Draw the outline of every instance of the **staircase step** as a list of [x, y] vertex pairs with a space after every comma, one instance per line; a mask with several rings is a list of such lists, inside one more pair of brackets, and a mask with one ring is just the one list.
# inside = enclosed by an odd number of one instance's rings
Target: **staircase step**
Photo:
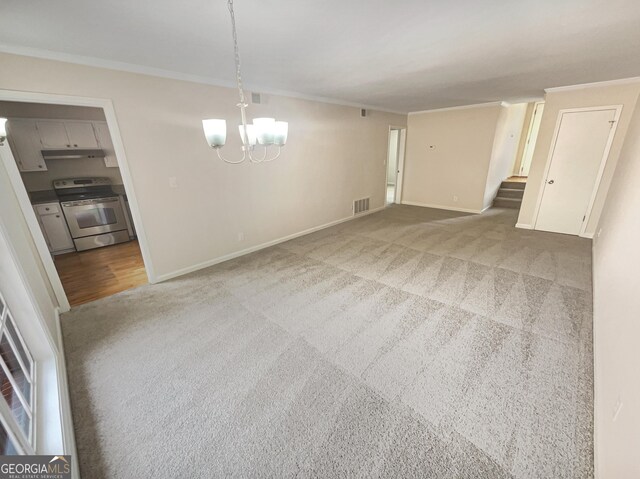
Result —
[[508, 198], [515, 198], [522, 199], [523, 197], [524, 191], [525, 190], [521, 189], [500, 188], [498, 192], [497, 197]]
[[522, 182], [510, 181], [506, 180], [502, 182], [500, 187], [502, 188], [511, 189], [519, 189], [524, 190], [526, 186], [526, 182]]
[[516, 198], [506, 198], [497, 196], [494, 200], [492, 205], [495, 207], [512, 208], [519, 209], [523, 200]]

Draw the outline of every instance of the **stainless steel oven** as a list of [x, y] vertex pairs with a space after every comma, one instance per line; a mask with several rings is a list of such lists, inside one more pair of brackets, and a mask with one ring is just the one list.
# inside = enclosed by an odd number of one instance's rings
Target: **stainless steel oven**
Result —
[[77, 238], [122, 230], [127, 230], [127, 226], [126, 221], [119, 197], [102, 198], [64, 202], [61, 203], [66, 220], [73, 238]]
[[129, 241], [127, 221], [120, 197], [113, 192], [109, 178], [72, 178], [54, 181], [54, 188], [60, 200], [63, 212], [75, 245], [78, 251]]

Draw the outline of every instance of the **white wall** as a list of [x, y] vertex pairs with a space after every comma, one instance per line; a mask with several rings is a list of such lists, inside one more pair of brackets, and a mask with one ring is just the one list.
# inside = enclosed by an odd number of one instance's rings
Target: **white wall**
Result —
[[489, 104], [470, 107], [428, 111], [408, 115], [407, 144], [403, 190], [403, 203], [475, 212], [479, 212], [483, 209], [487, 176], [491, 159], [498, 120], [503, 108], [500, 104]]
[[[593, 258], [594, 302], [595, 410], [595, 453], [597, 477], [603, 479], [640, 477], [640, 337], [640, 246], [640, 108], [636, 107], [615, 171], [598, 228], [602, 230], [601, 235], [594, 238]], [[614, 416], [619, 400], [623, 404], [614, 422]]]
[[502, 181], [511, 176], [514, 166], [516, 162], [518, 149], [523, 132], [524, 122], [527, 110], [527, 103], [522, 103], [502, 106], [497, 122], [493, 146], [486, 183], [483, 205], [483, 209], [491, 206]]
[[396, 176], [398, 157], [398, 152], [399, 130], [391, 130], [389, 133], [388, 158], [387, 161], [387, 184], [395, 185], [396, 180]]
[[22, 227], [17, 227], [20, 222], [7, 213], [7, 192], [2, 161], [0, 164], [0, 289], [16, 323], [37, 365], [37, 386], [34, 397], [35, 408], [38, 412], [35, 421], [35, 453], [40, 454], [72, 454], [72, 472], [75, 477], [79, 477], [77, 458], [68, 395], [63, 351], [56, 325], [56, 317], [42, 280], [33, 263], [35, 258], [29, 255], [28, 239], [23, 237], [23, 244], [18, 240], [23, 234]]
[[[45, 271], [32, 238], [16, 197], [12, 189], [9, 177], [4, 165], [4, 161], [0, 161], [0, 222], [4, 225], [8, 241], [14, 249], [15, 254], [25, 275], [25, 280], [29, 285], [33, 294], [34, 300], [41, 313], [50, 333], [53, 337], [57, 337], [55, 303], [51, 301], [54, 296], [50, 284], [46, 278]], [[7, 143], [0, 147], [0, 160], [4, 160], [4, 156], [8, 148]]]
[[595, 231], [624, 140], [631, 116], [640, 92], [640, 82], [612, 84], [606, 82], [602, 84], [569, 89], [558, 89], [549, 91], [545, 98], [545, 105], [522, 204], [519, 216], [518, 223], [530, 227], [534, 226], [537, 200], [544, 182], [544, 170], [552, 145], [553, 134], [558, 116], [561, 109], [599, 106], [624, 105], [610, 152], [608, 160], [585, 233], [590, 236]]
[[[289, 122], [289, 142], [278, 160], [270, 163], [231, 165], [221, 162], [207, 145], [202, 132], [201, 119], [214, 117], [228, 119], [230, 134], [224, 154], [236, 159], [240, 153], [239, 135], [234, 134], [239, 115], [235, 90], [221, 87], [0, 53], [0, 89], [28, 91], [112, 99], [139, 204], [143, 225], [149, 240], [150, 259], [157, 276], [165, 278], [227, 255], [315, 227], [352, 216], [352, 200], [370, 196], [372, 209], [384, 206], [385, 165], [389, 125], [405, 125], [407, 116], [373, 111], [363, 119], [358, 108], [266, 95], [264, 104], [249, 106], [249, 117], [273, 116]], [[178, 188], [169, 188], [169, 177], [177, 177]], [[238, 241], [239, 232], [244, 233], [244, 241]]]
[[519, 176], [525, 148], [527, 142], [527, 138], [531, 124], [533, 113], [535, 109], [535, 102], [531, 102], [527, 104], [525, 113], [525, 117], [523, 121], [523, 130], [520, 139], [516, 155], [516, 161], [514, 162], [513, 169], [511, 173], [512, 176]]

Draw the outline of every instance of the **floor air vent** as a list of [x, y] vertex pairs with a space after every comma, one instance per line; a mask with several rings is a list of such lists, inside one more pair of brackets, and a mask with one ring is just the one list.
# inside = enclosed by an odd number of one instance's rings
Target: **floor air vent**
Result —
[[362, 198], [364, 199], [355, 200], [353, 205], [353, 209], [354, 215], [356, 215], [369, 210], [369, 202], [370, 198]]

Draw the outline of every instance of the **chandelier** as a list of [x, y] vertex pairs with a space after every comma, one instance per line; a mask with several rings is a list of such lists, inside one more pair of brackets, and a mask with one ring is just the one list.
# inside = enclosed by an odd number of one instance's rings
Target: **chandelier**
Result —
[[[211, 148], [215, 149], [219, 158], [227, 163], [236, 164], [241, 163], [247, 159], [254, 163], [266, 162], [274, 160], [280, 156], [281, 148], [286, 143], [288, 131], [288, 123], [283, 121], [277, 121], [273, 118], [254, 118], [252, 124], [247, 124], [246, 117], [246, 109], [248, 105], [245, 100], [242, 82], [239, 51], [233, 4], [233, 0], [227, 0], [231, 20], [236, 72], [236, 79], [239, 96], [239, 101], [237, 105], [240, 109], [241, 124], [239, 126], [239, 131], [242, 142], [242, 158], [234, 161], [224, 158], [220, 151], [226, 141], [226, 119], [206, 119], [202, 121], [206, 139]], [[269, 158], [267, 154], [270, 146], [277, 147], [277, 153]], [[256, 145], [263, 147], [262, 155], [255, 155]]]

